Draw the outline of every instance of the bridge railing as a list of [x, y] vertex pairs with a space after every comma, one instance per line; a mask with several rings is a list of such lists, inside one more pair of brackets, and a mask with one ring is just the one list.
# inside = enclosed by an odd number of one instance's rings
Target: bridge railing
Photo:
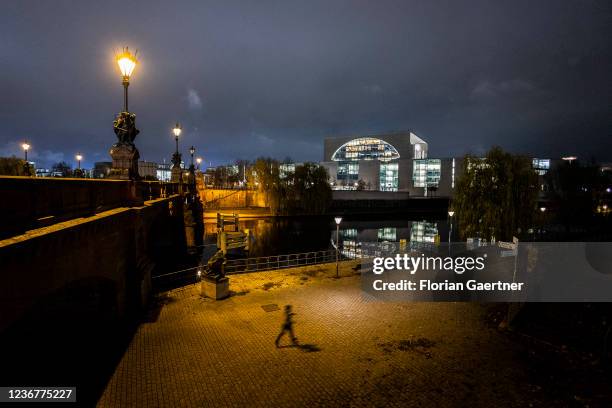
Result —
[[3, 195], [0, 201], [0, 239], [24, 233], [24, 231], [79, 217], [89, 216], [114, 208], [139, 205], [148, 200], [169, 196], [178, 192], [178, 183], [162, 183], [158, 181], [139, 181], [71, 178], [55, 178], [0, 176], [0, 189]]

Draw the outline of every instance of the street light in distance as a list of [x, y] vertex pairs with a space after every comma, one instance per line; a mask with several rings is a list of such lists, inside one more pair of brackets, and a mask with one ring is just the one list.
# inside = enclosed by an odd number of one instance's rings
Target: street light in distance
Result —
[[24, 151], [25, 155], [25, 159], [26, 163], [28, 160], [28, 156], [27, 158], [28, 153], [28, 149], [29, 150], [31, 146], [26, 142], [24, 142], [21, 146]]
[[334, 218], [336, 225], [336, 274], [337, 279], [339, 276], [339, 226], [342, 221], [342, 217], [338, 216]]

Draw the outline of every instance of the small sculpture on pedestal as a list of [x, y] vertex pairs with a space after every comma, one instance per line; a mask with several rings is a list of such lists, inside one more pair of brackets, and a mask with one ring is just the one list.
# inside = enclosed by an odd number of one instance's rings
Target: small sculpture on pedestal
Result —
[[134, 180], [139, 178], [138, 167], [139, 152], [134, 143], [134, 141], [139, 132], [135, 124], [135, 114], [128, 112], [120, 112], [114, 122], [114, 132], [119, 140], [111, 147], [110, 152], [113, 162], [110, 177], [113, 178]]
[[205, 277], [212, 279], [217, 280], [217, 281], [225, 277], [225, 270], [224, 272], [225, 264], [225, 257], [223, 251], [219, 250], [208, 260], [205, 270]]
[[229, 280], [225, 275], [225, 256], [223, 251], [219, 250], [208, 260], [203, 278], [201, 283], [202, 295], [217, 300], [225, 298], [229, 295]]

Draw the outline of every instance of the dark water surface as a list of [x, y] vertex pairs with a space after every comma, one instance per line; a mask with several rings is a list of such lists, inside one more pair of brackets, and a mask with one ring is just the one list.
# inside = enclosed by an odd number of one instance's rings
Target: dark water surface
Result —
[[[333, 216], [322, 216], [318, 217], [297, 217], [265, 218], [240, 221], [240, 229], [248, 228], [252, 236], [249, 256], [264, 256], [297, 253], [332, 249], [331, 239], [336, 240], [336, 225]], [[409, 214], [405, 216], [385, 217], [345, 217], [340, 225], [339, 237], [342, 247], [349, 250], [365, 245], [388, 242], [397, 242], [404, 239], [411, 242], [433, 243], [437, 235], [443, 243], [449, 239], [449, 224], [447, 219], [432, 218]], [[205, 244], [216, 244], [216, 222], [205, 224]], [[453, 231], [453, 239], [456, 239], [456, 231]]]

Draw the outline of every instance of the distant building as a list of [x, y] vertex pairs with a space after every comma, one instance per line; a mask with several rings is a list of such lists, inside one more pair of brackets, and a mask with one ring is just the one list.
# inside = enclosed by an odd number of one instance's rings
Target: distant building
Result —
[[326, 138], [324, 144], [324, 161], [320, 163], [329, 171], [332, 189], [341, 190], [353, 190], [360, 189], [380, 191], [403, 191], [415, 196], [451, 196], [455, 187], [455, 180], [461, 167], [458, 159], [450, 158], [428, 158], [428, 143], [412, 132], [383, 134]]
[[296, 167], [303, 165], [303, 163], [283, 163], [279, 165], [279, 176], [282, 180], [283, 179], [287, 178], [290, 174], [295, 173]]
[[161, 181], [168, 182], [171, 180], [171, 171], [172, 163], [165, 163], [165, 162], [157, 165], [156, 173], [157, 179]]
[[109, 176], [112, 166], [112, 162], [95, 162], [94, 165], [93, 174], [93, 178], [106, 178]]
[[158, 164], [154, 162], [144, 161], [138, 161], [138, 171], [139, 175], [142, 179], [149, 180], [153, 180], [157, 179]]
[[46, 168], [36, 168], [36, 177], [51, 177], [52, 173], [50, 169]]

